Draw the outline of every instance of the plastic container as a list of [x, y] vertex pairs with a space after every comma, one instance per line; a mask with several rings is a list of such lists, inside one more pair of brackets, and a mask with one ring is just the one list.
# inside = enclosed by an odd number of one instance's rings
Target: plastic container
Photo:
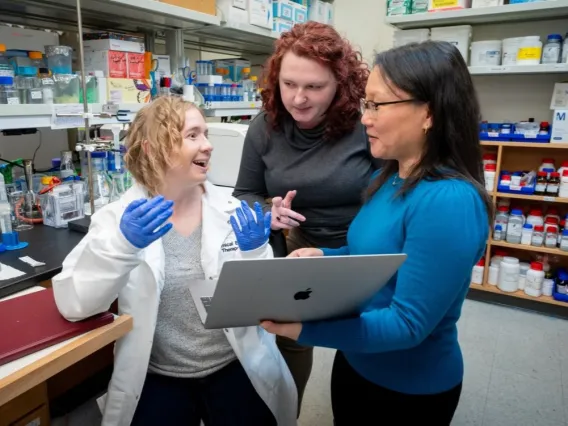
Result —
[[471, 281], [472, 283], [481, 285], [483, 282], [484, 269], [485, 265], [485, 261], [482, 257], [478, 262], [473, 268], [472, 272]]
[[568, 251], [568, 230], [564, 230], [561, 237], [559, 246], [560, 250], [564, 251]]
[[399, 47], [407, 44], [414, 43], [420, 43], [429, 40], [430, 34], [430, 29], [427, 28], [423, 29], [399, 30], [394, 32], [393, 40], [393, 47]]
[[518, 290], [518, 284], [520, 272], [520, 268], [519, 259], [513, 257], [505, 256], [501, 262], [499, 268], [499, 279], [497, 284], [499, 289], [505, 292], [514, 292]]
[[14, 77], [14, 71], [6, 54], [6, 47], [4, 44], [0, 44], [0, 77]]
[[504, 234], [501, 225], [495, 225], [493, 235], [493, 240], [496, 241], [502, 241], [504, 238]]
[[490, 192], [494, 190], [495, 184], [496, 168], [496, 164], [486, 164], [484, 168], [484, 172], [485, 186], [486, 190]]
[[547, 226], [546, 228], [546, 232], [544, 238], [544, 246], [548, 248], [556, 248], [557, 246], [558, 234], [558, 229], [553, 227], [554, 226]]
[[45, 68], [46, 66], [45, 61], [44, 61], [42, 52], [34, 51], [32, 51], [28, 53], [32, 66], [33, 66], [39, 70], [41, 68]]
[[521, 37], [517, 37], [513, 38], [507, 38], [502, 41], [502, 62], [501, 60], [502, 65], [512, 65], [516, 64], [517, 60], [517, 56], [519, 48], [520, 43], [523, 38]]
[[543, 270], [543, 264], [539, 262], [532, 262], [529, 270], [527, 271], [524, 292], [528, 295], [534, 297], [539, 297], [542, 295], [542, 291], [544, 279], [545, 274]]
[[539, 36], [527, 36], [520, 41], [517, 56], [517, 65], [536, 65], [540, 64], [542, 53], [542, 43]]
[[48, 67], [53, 74], [72, 74], [72, 57], [73, 49], [68, 46], [45, 46], [45, 51], [47, 59], [47, 63]]
[[20, 104], [20, 99], [18, 90], [13, 86], [13, 82], [14, 78], [7, 76], [0, 76], [0, 104], [4, 104], [13, 105]]
[[561, 63], [568, 63], [568, 31], [565, 36], [563, 46], [561, 58]]
[[472, 26], [468, 25], [464, 25], [462, 26], [440, 27], [431, 29], [430, 39], [436, 41], [446, 41], [455, 45], [462, 55], [467, 65], [469, 62], [469, 53], [472, 34]]
[[559, 63], [561, 58], [562, 44], [562, 36], [559, 34], [551, 34], [547, 36], [547, 41], [542, 51], [542, 56], [541, 60], [542, 64], [554, 64]]
[[530, 268], [530, 264], [526, 262], [520, 262], [519, 265], [520, 267], [519, 280], [518, 284], [519, 290], [524, 290], [524, 289], [526, 285], [526, 275], [528, 271]]
[[499, 276], [499, 265], [495, 265], [491, 264], [489, 268], [488, 280], [488, 284], [495, 286], [497, 285]]
[[521, 243], [523, 225], [525, 224], [525, 219], [521, 209], [513, 209], [509, 217], [507, 228], [506, 239], [507, 242], [513, 244], [517, 244]]
[[489, 40], [487, 41], [479, 41], [471, 43], [471, 66], [484, 66], [501, 65], [502, 55], [502, 40]]
[[504, 206], [500, 207], [499, 207], [495, 217], [494, 224], [494, 226], [499, 225], [501, 225], [502, 229], [504, 235], [506, 235], [508, 222], [509, 220], [508, 208]]
[[544, 226], [540, 225], [535, 225], [533, 231], [533, 233], [531, 239], [531, 245], [537, 247], [541, 247], [544, 243]]
[[532, 209], [534, 210], [530, 210], [528, 217], [527, 215], [526, 223], [529, 224], [533, 225], [533, 227], [539, 225], [541, 226], [544, 225], [544, 219], [540, 210]]
[[39, 77], [40, 85], [42, 92], [42, 98], [44, 104], [54, 104], [55, 88], [55, 83], [53, 79], [49, 74], [49, 70], [46, 68], [39, 68]]
[[54, 102], [58, 104], [79, 103], [80, 95], [80, 81], [79, 76], [72, 74], [55, 74], [53, 77], [55, 84], [55, 91]]
[[524, 245], [529, 245], [531, 244], [533, 229], [533, 225], [526, 223], [525, 223], [522, 228], [521, 241], [520, 243]]

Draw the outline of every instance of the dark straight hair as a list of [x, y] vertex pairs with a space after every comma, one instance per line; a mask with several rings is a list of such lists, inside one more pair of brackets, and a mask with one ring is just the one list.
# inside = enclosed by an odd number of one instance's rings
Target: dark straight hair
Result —
[[[425, 148], [420, 160], [402, 186], [398, 194], [403, 196], [414, 188], [422, 180], [438, 180], [452, 178], [462, 179], [470, 182], [475, 186], [487, 207], [488, 217], [491, 223], [493, 209], [492, 202], [485, 188], [482, 165], [482, 154], [479, 136], [480, 109], [473, 83], [467, 66], [459, 50], [449, 42], [427, 41], [420, 43], [414, 43], [391, 49], [376, 55], [373, 72], [380, 72], [387, 83], [405, 92], [418, 102], [427, 104], [433, 121], [432, 126], [427, 132]], [[367, 190], [366, 196], [367, 200], [378, 191], [392, 175], [398, 171], [398, 162], [394, 160], [386, 160], [380, 173]]]

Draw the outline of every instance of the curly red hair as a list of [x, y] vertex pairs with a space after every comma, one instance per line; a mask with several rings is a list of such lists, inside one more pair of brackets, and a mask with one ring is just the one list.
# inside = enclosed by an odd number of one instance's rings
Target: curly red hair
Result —
[[365, 87], [369, 72], [368, 67], [363, 63], [361, 53], [355, 50], [347, 40], [341, 37], [332, 26], [310, 21], [303, 24], [297, 24], [289, 31], [282, 34], [275, 44], [275, 53], [268, 59], [265, 69], [266, 76], [264, 88], [262, 92], [263, 105], [272, 125], [276, 129], [280, 128], [283, 119], [289, 115], [282, 102], [279, 85], [279, 75], [283, 56], [290, 51], [296, 55], [314, 60], [325, 66], [329, 67], [337, 80], [337, 92], [327, 112], [325, 122], [325, 137], [329, 140], [336, 139], [353, 130], [356, 123], [360, 118], [360, 99], [365, 96]]

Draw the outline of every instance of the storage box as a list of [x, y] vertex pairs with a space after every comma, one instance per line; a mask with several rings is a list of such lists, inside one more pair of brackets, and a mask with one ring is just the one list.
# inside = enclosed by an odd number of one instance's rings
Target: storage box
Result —
[[249, 22], [248, 8], [247, 6], [248, 0], [245, 0], [244, 9], [241, 1], [236, 2], [235, 0], [217, 0], [217, 5], [218, 15], [221, 20], [226, 22], [235, 23], [241, 23], [248, 24]]
[[397, 47], [416, 42], [417, 43], [423, 42], [428, 40], [430, 36], [430, 29], [426, 28], [426, 29], [397, 30], [394, 33], [394, 40], [393, 47]]
[[553, 94], [551, 102], [550, 109], [554, 110], [557, 109], [568, 109], [568, 83], [555, 83]]
[[212, 15], [216, 15], [216, 7], [215, 0], [160, 0], [161, 2], [180, 7]]
[[133, 79], [143, 79], [145, 76], [145, 58], [143, 53], [136, 53], [129, 52], [127, 55], [127, 77]]
[[116, 78], [128, 78], [127, 65], [127, 52], [112, 51], [106, 50], [104, 51], [99, 51], [85, 52], [85, 70], [89, 72], [102, 71], [105, 77]]
[[469, 8], [471, 7], [471, 0], [429, 0], [429, 11], [432, 12], [438, 11], [453, 10]]
[[274, 18], [273, 23], [273, 31], [279, 33], [285, 32], [291, 30], [294, 23], [290, 21], [279, 18]]
[[491, 7], [501, 6], [505, 3], [504, 2], [503, 0], [472, 0], [472, 8]]
[[308, 8], [308, 20], [314, 21], [322, 23], [326, 23], [327, 19], [326, 15], [327, 9], [325, 3], [321, 0], [310, 0]]
[[387, 0], [387, 16], [393, 16], [410, 14], [412, 9], [412, 0]]
[[84, 40], [84, 47], [85, 51], [114, 51], [125, 52], [144, 53], [145, 51], [144, 42], [139, 42], [127, 40], [122, 40], [107, 38], [109, 39], [100, 39]]
[[265, 28], [272, 30], [273, 24], [273, 13], [272, 0], [249, 0], [248, 9], [249, 19], [249, 23], [253, 25]]
[[463, 26], [457, 26], [433, 28], [431, 30], [430, 39], [437, 41], [446, 41], [456, 46], [462, 55], [467, 65], [469, 62], [469, 53], [472, 34], [472, 27], [468, 24]]
[[280, 18], [278, 19], [283, 20], [294, 21], [294, 13], [295, 5], [292, 1], [286, 0], [274, 0], [273, 7], [273, 18]]
[[429, 2], [429, 0], [414, 0], [412, 3], [411, 10], [411, 14], [422, 13], [428, 12]]
[[324, 12], [323, 10], [324, 16], [324, 23], [331, 25], [333, 25], [333, 4], [331, 3], [324, 2]]
[[235, 82], [242, 80], [242, 68], [251, 68], [251, 62], [247, 60], [243, 59], [222, 59], [220, 60], [213, 60], [214, 64], [214, 69], [221, 68], [227, 69], [229, 71], [228, 78]]
[[551, 136], [551, 143], [568, 143], [568, 109], [556, 109], [554, 113]]
[[6, 45], [7, 50], [39, 51], [40, 52], [45, 53], [45, 45], [59, 45], [59, 35], [55, 32], [51, 32], [13, 27], [4, 26], [0, 26], [0, 42]]
[[307, 22], [308, 18], [308, 11], [307, 7], [301, 4], [295, 3], [294, 4], [294, 17], [293, 19], [294, 23], [303, 23]]
[[148, 79], [140, 79], [135, 81], [131, 79], [125, 79], [109, 78], [107, 81], [107, 98], [108, 102], [120, 104], [121, 103], [149, 103], [151, 99], [150, 91], [152, 87], [152, 82]]

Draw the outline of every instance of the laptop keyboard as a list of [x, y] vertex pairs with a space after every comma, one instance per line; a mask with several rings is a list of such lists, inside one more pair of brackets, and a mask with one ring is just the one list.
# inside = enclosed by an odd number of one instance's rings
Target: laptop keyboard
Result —
[[212, 297], [201, 297], [201, 300], [206, 312], [207, 313], [210, 306], [211, 305]]

